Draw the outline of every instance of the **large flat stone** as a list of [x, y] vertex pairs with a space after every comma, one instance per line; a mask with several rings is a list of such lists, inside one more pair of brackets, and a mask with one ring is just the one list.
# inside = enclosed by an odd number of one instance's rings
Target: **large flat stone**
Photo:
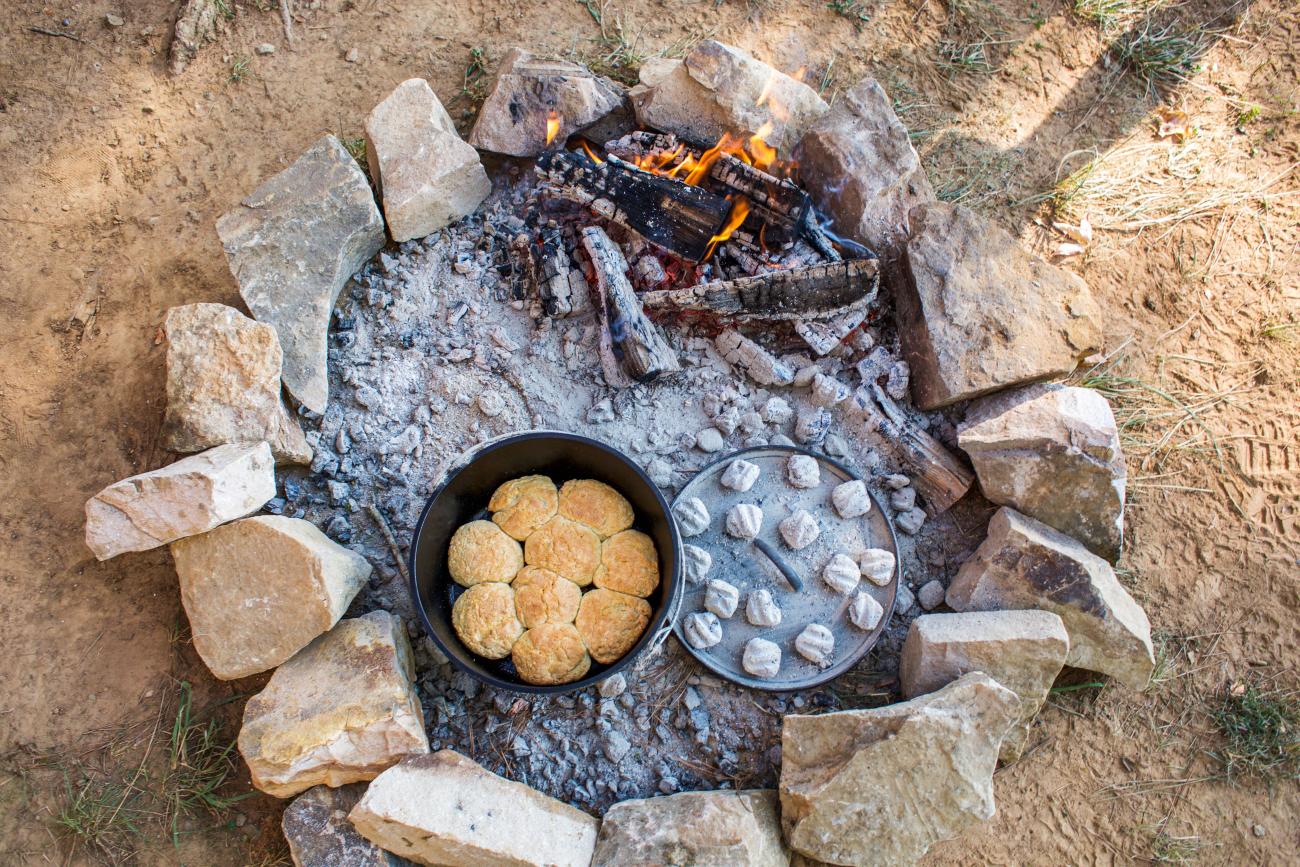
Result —
[[936, 691], [970, 672], [981, 671], [1016, 693], [1021, 703], [1018, 718], [1002, 743], [998, 758], [1009, 762], [1020, 756], [1028, 739], [1028, 727], [1041, 708], [1054, 681], [1063, 668], [1069, 648], [1069, 637], [1059, 616], [1043, 610], [1007, 611], [925, 614], [912, 622], [902, 650], [899, 675], [903, 694], [909, 698]]
[[349, 816], [360, 834], [386, 849], [425, 865], [461, 865], [465, 867], [589, 867], [597, 838], [598, 820], [583, 812], [521, 784], [498, 777], [462, 755], [449, 749], [407, 760], [387, 770], [371, 783], [365, 795]]
[[908, 236], [909, 214], [913, 207], [936, 200], [907, 131], [894, 112], [889, 96], [875, 79], [867, 78], [842, 95], [831, 109], [814, 121], [802, 138], [795, 153], [803, 183], [820, 208], [833, 219], [834, 231], [864, 244], [888, 259], [897, 259]]
[[238, 744], [256, 787], [277, 797], [288, 797], [320, 784], [334, 786], [371, 779], [403, 758], [429, 753], [421, 706], [413, 685], [414, 669], [411, 651], [401, 619], [377, 610], [364, 616], [340, 621], [331, 631], [317, 638], [274, 672], [265, 689], [246, 703]]
[[621, 105], [624, 97], [620, 88], [609, 80], [595, 75], [583, 65], [566, 61], [542, 59], [515, 47], [503, 60], [468, 139], [473, 146], [492, 152], [522, 157], [538, 156], [547, 148], [547, 119], [553, 115], [558, 124], [553, 142], [561, 144], [571, 135], [597, 122]]
[[837, 865], [911, 865], [935, 842], [952, 838], [995, 813], [992, 782], [1000, 744], [1020, 711], [1017, 695], [983, 673], [972, 673], [933, 693], [902, 703], [869, 710], [844, 711], [813, 716], [787, 715], [783, 720], [780, 789], [783, 826], [790, 846], [803, 856]]
[[1136, 689], [1145, 689], [1155, 664], [1148, 619], [1142, 608], [1120, 585], [1109, 563], [1088, 551], [1082, 544], [1058, 531], [1004, 506], [991, 519], [986, 539], [961, 568], [947, 590], [947, 604], [956, 611], [984, 611], [1035, 608], [1053, 612], [1062, 619], [1071, 641], [1065, 664], [1107, 674]]
[[248, 445], [224, 445], [181, 460], [168, 466], [122, 480], [106, 487], [86, 503], [85, 543], [101, 562], [124, 552], [148, 550], [188, 536], [204, 533], [219, 525], [253, 513], [275, 496], [274, 462], [269, 444], [264, 442]]
[[1114, 415], [1107, 400], [1094, 389], [1056, 385], [1037, 385], [985, 398], [972, 405], [958, 431], [958, 444], [971, 458], [984, 495], [993, 502], [1009, 506], [1080, 541], [1093, 552], [1115, 563], [1122, 549], [1126, 468]]
[[362, 556], [333, 542], [308, 521], [280, 516], [260, 516], [229, 523], [210, 532], [173, 542], [171, 548], [179, 578], [182, 601], [190, 623], [194, 647], [214, 675], [225, 680], [249, 676], [278, 666], [339, 621], [372, 569]]
[[786, 157], [810, 123], [828, 108], [814, 89], [733, 47], [709, 38], [698, 43], [683, 59], [648, 59], [640, 68], [640, 83], [629, 92], [638, 122], [661, 131], [672, 132], [697, 145], [712, 145], [726, 133], [738, 134], [747, 139], [766, 124], [771, 124], [764, 140]]
[[910, 364], [913, 399], [918, 407], [929, 410], [1006, 388], [1065, 374], [1102, 346], [1100, 310], [1082, 279], [1023, 250], [1008, 232], [964, 207], [939, 202], [916, 206], [910, 214], [911, 235], [904, 249], [905, 277], [898, 288], [897, 319], [904, 359]]
[[282, 828], [295, 867], [405, 867], [411, 863], [386, 851], [359, 835], [346, 816], [364, 793], [365, 784], [352, 784], [336, 788], [317, 786], [301, 794], [285, 809], [282, 819]]
[[735, 864], [750, 867], [788, 867], [791, 857], [781, 837], [778, 795], [771, 790], [689, 792], [663, 797], [625, 801], [610, 807], [603, 818], [591, 867], [641, 867], [645, 865], [691, 864], [700, 867], [730, 867]]
[[365, 126], [367, 147], [366, 154], [372, 176], [379, 188], [389, 231], [394, 241], [422, 238], [474, 211], [492, 189], [476, 150], [460, 138], [449, 115], [425, 79], [416, 78], [405, 81], [371, 111]]
[[385, 239], [384, 224], [363, 172], [336, 137], [327, 135], [318, 140], [290, 166], [266, 181], [232, 210], [217, 220], [217, 228], [230, 268], [239, 285], [242, 298], [256, 318], [275, 327], [284, 353], [282, 380], [291, 395], [310, 410], [323, 414], [328, 400], [327, 359], [327, 331], [331, 312], [342, 288], [353, 274], [382, 247]]
[[313, 455], [297, 420], [288, 413], [281, 395], [282, 352], [274, 327], [253, 320], [226, 304], [200, 303], [170, 308], [163, 323], [167, 350], [167, 402], [162, 431], [164, 446], [180, 453], [194, 452], [229, 443], [269, 442], [278, 462], [309, 463]]

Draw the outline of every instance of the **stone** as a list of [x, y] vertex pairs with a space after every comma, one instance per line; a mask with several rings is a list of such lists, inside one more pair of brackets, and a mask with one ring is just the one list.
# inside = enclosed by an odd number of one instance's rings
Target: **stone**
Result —
[[892, 490], [897, 491], [902, 489], [910, 485], [911, 481], [908, 476], [901, 474], [891, 474], [884, 477], [884, 482], [886, 486]]
[[683, 627], [683, 633], [688, 643], [694, 648], [703, 650], [716, 645], [722, 640], [722, 629], [721, 624], [717, 616], [711, 612], [696, 612], [687, 615]]
[[1145, 689], [1155, 664], [1149, 620], [1141, 607], [1122, 587], [1109, 563], [1087, 550], [1081, 543], [1050, 527], [1004, 506], [991, 518], [986, 539], [960, 569], [947, 590], [947, 604], [956, 611], [982, 611], [1039, 608], [1059, 615], [1071, 640], [1066, 665], [1110, 675], [1133, 689]]
[[393, 240], [399, 242], [428, 235], [473, 212], [492, 189], [476, 149], [461, 139], [452, 120], [426, 80], [415, 77], [401, 83], [372, 110], [365, 123], [366, 159], [382, 200], [384, 217]]
[[748, 673], [756, 678], [769, 679], [775, 677], [779, 671], [781, 659], [781, 651], [778, 645], [766, 639], [760, 638], [752, 638], [746, 643], [742, 656], [742, 667]]
[[778, 527], [780, 534], [787, 545], [794, 550], [801, 550], [814, 542], [820, 534], [820, 528], [815, 519], [810, 513], [803, 509], [799, 509], [787, 518], [781, 521]]
[[355, 595], [371, 575], [371, 565], [360, 555], [333, 542], [311, 523], [301, 519], [270, 515], [243, 519], [202, 534], [172, 542], [171, 549], [180, 584], [181, 599], [190, 623], [195, 650], [215, 676], [225, 681], [248, 676], [279, 666], [339, 621]]
[[754, 539], [761, 529], [764, 517], [762, 510], [753, 504], [737, 504], [729, 510], [726, 520], [726, 531], [730, 536], [747, 541]]
[[290, 856], [295, 867], [406, 867], [410, 862], [386, 852], [357, 833], [347, 818], [347, 814], [362, 796], [366, 787], [360, 783], [336, 788], [317, 786], [301, 794], [285, 809], [281, 824], [289, 849]]
[[895, 114], [890, 99], [878, 82], [868, 77], [844, 93], [830, 110], [814, 121], [799, 142], [795, 155], [805, 187], [819, 207], [833, 219], [835, 230], [891, 260], [898, 257], [907, 238], [910, 212], [913, 207], [936, 200], [906, 128]]
[[269, 443], [278, 462], [310, 464], [313, 453], [296, 418], [290, 415], [281, 396], [282, 351], [274, 328], [250, 318], [223, 304], [201, 303], [170, 308], [162, 325], [167, 347], [167, 402], [162, 429], [162, 442], [167, 449], [186, 454], [229, 443]]
[[715, 428], [711, 427], [702, 430], [697, 433], [695, 437], [696, 447], [702, 451], [709, 453], [713, 453], [721, 450], [725, 444], [721, 432]]
[[896, 589], [895, 612], [901, 615], [905, 614], [911, 610], [915, 603], [915, 598], [914, 594], [909, 586], [903, 582], [899, 582]]
[[616, 673], [599, 682], [597, 688], [600, 695], [605, 698], [616, 698], [624, 693], [626, 689], [626, 677], [621, 673]]
[[722, 486], [738, 492], [748, 492], [760, 476], [760, 468], [751, 462], [738, 458], [730, 463], [719, 480]]
[[734, 585], [720, 579], [713, 579], [708, 582], [704, 604], [706, 609], [722, 619], [729, 619], [734, 613], [739, 603], [739, 591]]
[[917, 494], [915, 488], [908, 486], [892, 493], [890, 497], [890, 502], [891, 506], [895, 511], [902, 512], [906, 512], [910, 511], [916, 507]]
[[607, 809], [600, 827], [592, 867], [643, 867], [647, 865], [698, 865], [702, 867], [729, 867], [734, 864], [749, 867], [787, 867], [790, 855], [781, 838], [778, 795], [772, 790], [685, 792], [668, 796], [620, 802]]
[[105, 15], [106, 22], [109, 26], [114, 28], [124, 26], [125, 20], [123, 17], [117, 14], [110, 12]]
[[271, 43], [259, 43], [255, 48], [255, 52], [259, 55], [270, 55], [275, 53], [276, 49], [275, 45]]
[[257, 320], [274, 326], [284, 352], [283, 383], [291, 395], [312, 412], [324, 413], [328, 399], [327, 334], [331, 313], [340, 292], [351, 276], [385, 244], [384, 224], [364, 173], [336, 137], [328, 134], [317, 141], [290, 166], [266, 181], [232, 210], [217, 220], [217, 228], [231, 271], [240, 285], [240, 294]]
[[929, 611], [944, 603], [946, 591], [944, 585], [938, 579], [927, 582], [918, 589], [917, 599], [925, 610]]
[[766, 422], [776, 425], [783, 425], [793, 418], [794, 413], [788, 402], [782, 398], [773, 396], [765, 402], [762, 413], [763, 418]]
[[[561, 146], [572, 135], [592, 125], [622, 105], [624, 97], [618, 85], [605, 78], [597, 76], [584, 66], [567, 61], [542, 59], [516, 47], [503, 59], [490, 90], [480, 109], [469, 139], [470, 144], [483, 150], [519, 157], [537, 157], [550, 145]], [[552, 139], [548, 142], [548, 116], [558, 123]]]
[[869, 594], [864, 591], [858, 591], [847, 612], [849, 620], [858, 628], [867, 631], [874, 629], [879, 623], [884, 613], [882, 606]]
[[760, 589], [751, 592], [746, 602], [746, 618], [750, 624], [761, 627], [771, 627], [779, 625], [782, 620], [782, 612], [773, 599], [770, 592], [765, 589]]
[[1081, 277], [1022, 250], [1014, 236], [959, 204], [934, 203], [915, 207], [911, 213], [911, 235], [904, 250], [905, 279], [899, 281], [896, 316], [903, 355], [910, 367], [913, 399], [919, 409], [931, 410], [1002, 389], [1070, 373], [1079, 361], [1102, 347], [1101, 311]]
[[705, 579], [712, 565], [712, 556], [706, 549], [690, 544], [683, 544], [683, 551], [682, 572], [687, 581], [692, 584], [699, 583]]
[[855, 479], [841, 483], [832, 490], [832, 504], [841, 518], [848, 519], [859, 517], [868, 513], [871, 508], [871, 500], [865, 484], [862, 480]]
[[843, 553], [834, 554], [823, 568], [822, 575], [824, 581], [834, 592], [844, 595], [852, 593], [858, 586], [861, 576], [861, 571], [857, 562], [851, 557]]
[[515, 865], [519, 867], [589, 867], [594, 851], [599, 823], [594, 817], [522, 784], [492, 774], [468, 758], [448, 749], [403, 761], [376, 777], [349, 816], [360, 834], [386, 849], [422, 864]]
[[877, 586], [887, 586], [894, 577], [896, 572], [896, 558], [892, 551], [884, 549], [873, 549], [864, 550], [858, 557], [858, 564], [864, 577]]
[[343, 620], [277, 669], [263, 690], [247, 702], [237, 745], [250, 770], [253, 786], [276, 797], [287, 797], [320, 784], [335, 786], [370, 779], [404, 758], [429, 752], [420, 702], [413, 686], [414, 666], [405, 628], [401, 619], [385, 611], [375, 611], [361, 617]]
[[999, 759], [1006, 763], [1019, 758], [1028, 740], [1028, 727], [1046, 700], [1053, 683], [1064, 666], [1070, 644], [1064, 624], [1055, 613], [1038, 610], [924, 614], [912, 622], [901, 652], [899, 677], [903, 695], [910, 698], [938, 690], [969, 672], [981, 671], [1017, 694], [1021, 706], [1016, 721], [1000, 746]]
[[672, 512], [683, 536], [688, 537], [700, 534], [707, 528], [710, 522], [710, 516], [706, 506], [698, 497], [691, 497], [675, 505]]
[[829, 665], [833, 659], [834, 645], [834, 637], [830, 630], [822, 624], [812, 623], [806, 626], [795, 639], [795, 648], [801, 655], [814, 664], [823, 668]]
[[796, 454], [787, 459], [787, 479], [792, 486], [805, 489], [817, 487], [820, 483], [820, 468], [816, 459], [810, 455]]
[[224, 523], [254, 513], [276, 495], [274, 464], [270, 446], [264, 442], [253, 445], [224, 445], [181, 460], [160, 469], [127, 478], [106, 487], [85, 503], [85, 538], [87, 546], [101, 562], [125, 552], [149, 550], [185, 537], [204, 533]]
[[908, 535], [914, 535], [920, 531], [927, 518], [925, 511], [918, 507], [896, 515], [894, 521], [897, 528]]
[[1037, 385], [981, 399], [971, 407], [958, 431], [958, 445], [970, 456], [984, 496], [996, 504], [1009, 506], [1080, 541], [1094, 553], [1115, 563], [1122, 547], [1126, 469], [1115, 418], [1107, 400], [1094, 389], [1056, 385]]
[[936, 842], [952, 838], [994, 814], [993, 779], [999, 746], [1020, 710], [1016, 694], [983, 673], [968, 674], [940, 690], [910, 701], [874, 709], [842, 711], [817, 715], [786, 715], [783, 721], [780, 792], [783, 827], [790, 848], [807, 857], [834, 864], [911, 865]]

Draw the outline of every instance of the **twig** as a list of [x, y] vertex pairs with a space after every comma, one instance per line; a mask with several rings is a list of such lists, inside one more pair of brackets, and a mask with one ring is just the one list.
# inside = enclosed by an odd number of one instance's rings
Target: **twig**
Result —
[[290, 47], [294, 48], [294, 37], [291, 16], [291, 7], [292, 0], [279, 0], [279, 7], [284, 33], [287, 41]]
[[83, 43], [86, 41], [72, 33], [53, 30], [37, 26], [30, 26], [28, 31], [53, 37], [59, 37], [68, 39], [79, 43]]
[[409, 584], [410, 580], [410, 575], [398, 544], [387, 522], [378, 508], [372, 503], [367, 505], [367, 512], [378, 526], [388, 545], [391, 553], [404, 580]]

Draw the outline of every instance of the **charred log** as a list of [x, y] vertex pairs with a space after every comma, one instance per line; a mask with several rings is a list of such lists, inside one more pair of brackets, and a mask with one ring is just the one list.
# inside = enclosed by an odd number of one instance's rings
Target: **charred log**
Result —
[[835, 317], [848, 305], [866, 306], [875, 298], [879, 285], [878, 262], [874, 258], [844, 262], [833, 262], [797, 269], [775, 271], [737, 279], [709, 282], [686, 288], [648, 292], [641, 297], [646, 308], [678, 312], [708, 312], [735, 319], [801, 320]]

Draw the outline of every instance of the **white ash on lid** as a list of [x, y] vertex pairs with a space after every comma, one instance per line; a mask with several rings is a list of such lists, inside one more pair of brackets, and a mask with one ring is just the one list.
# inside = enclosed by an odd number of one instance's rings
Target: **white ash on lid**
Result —
[[782, 537], [788, 546], [795, 550], [801, 550], [814, 542], [820, 534], [820, 528], [815, 518], [806, 510], [800, 509], [784, 520], [779, 525], [779, 530]]
[[848, 618], [853, 625], [865, 631], [870, 631], [878, 625], [883, 615], [883, 608], [872, 596], [864, 591], [859, 591], [850, 605], [847, 612]]
[[690, 537], [702, 533], [708, 526], [710, 522], [710, 516], [707, 508], [701, 499], [697, 497], [692, 497], [676, 505], [673, 513], [683, 536]]
[[833, 489], [831, 497], [833, 506], [841, 518], [848, 519], [856, 518], [868, 513], [871, 508], [871, 500], [865, 484], [862, 480], [852, 480], [838, 485]]
[[842, 553], [836, 553], [827, 563], [823, 569], [822, 576], [825, 583], [835, 592], [846, 595], [854, 591], [858, 586], [861, 576], [861, 572], [857, 563], [849, 555]]
[[683, 575], [689, 583], [698, 583], [704, 580], [712, 565], [713, 559], [711, 554], [705, 549], [695, 545], [685, 544], [683, 548]]
[[733, 585], [721, 579], [712, 579], [708, 583], [705, 599], [705, 607], [719, 618], [728, 619], [734, 614], [739, 602], [739, 590]]
[[748, 492], [760, 476], [760, 470], [758, 466], [748, 461], [738, 458], [730, 463], [720, 479], [720, 484], [725, 487], [740, 492]]
[[751, 675], [758, 678], [769, 679], [776, 677], [779, 671], [781, 662], [781, 652], [780, 647], [771, 641], [761, 638], [752, 638], [746, 644], [742, 658], [742, 668]]
[[727, 516], [726, 523], [726, 530], [729, 535], [744, 540], [752, 540], [757, 536], [761, 529], [764, 517], [762, 509], [755, 505], [742, 503], [732, 507]]
[[696, 612], [688, 615], [685, 620], [683, 630], [686, 639], [691, 646], [701, 650], [715, 646], [722, 641], [722, 626], [716, 615], [711, 612]]
[[787, 479], [793, 487], [806, 489], [815, 488], [820, 484], [820, 467], [816, 458], [809, 455], [797, 454], [789, 458], [787, 464]]
[[893, 553], [884, 549], [874, 548], [865, 550], [859, 555], [858, 564], [864, 577], [878, 586], [887, 586], [894, 577], [896, 568], [896, 558]]
[[795, 639], [795, 649], [804, 657], [814, 664], [820, 667], [826, 667], [831, 663], [834, 653], [834, 637], [831, 631], [823, 624], [811, 623], [806, 626]]
[[746, 603], [746, 618], [750, 624], [761, 627], [771, 627], [779, 625], [782, 620], [782, 611], [773, 599], [770, 592], [765, 589], [759, 589], [750, 593]]

